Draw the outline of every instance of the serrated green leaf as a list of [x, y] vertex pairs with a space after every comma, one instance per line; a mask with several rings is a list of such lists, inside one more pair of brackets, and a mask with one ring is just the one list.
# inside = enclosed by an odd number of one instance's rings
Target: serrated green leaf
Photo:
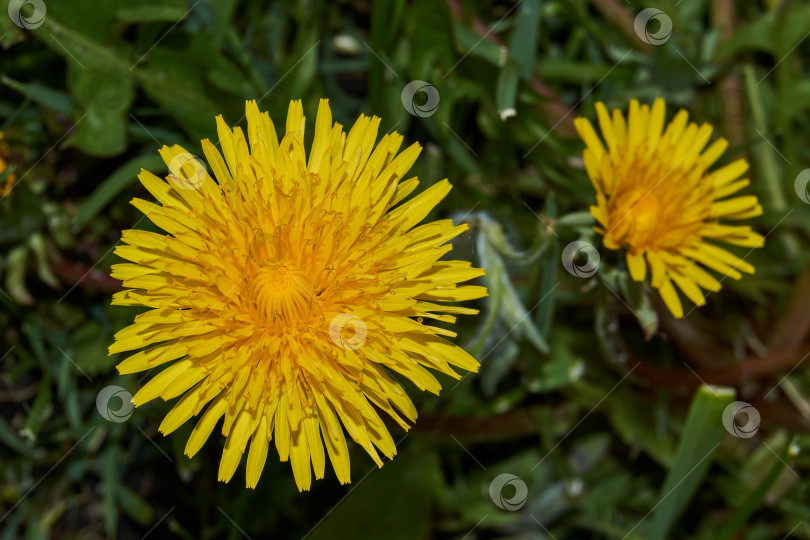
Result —
[[68, 73], [68, 85], [77, 104], [75, 131], [65, 140], [65, 146], [78, 148], [90, 155], [104, 157], [117, 155], [124, 151], [127, 145], [127, 126], [129, 119], [127, 114], [134, 99], [134, 90], [132, 77], [130, 71], [94, 67], [87, 68], [69, 64]]

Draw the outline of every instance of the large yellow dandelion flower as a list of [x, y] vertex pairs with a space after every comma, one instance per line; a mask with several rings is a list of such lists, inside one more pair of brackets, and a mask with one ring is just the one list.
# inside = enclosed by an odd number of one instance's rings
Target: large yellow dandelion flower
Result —
[[729, 144], [721, 138], [708, 145], [713, 128], [707, 124], [688, 123], [688, 112], [680, 110], [665, 130], [665, 102], [658, 98], [651, 108], [631, 100], [627, 121], [620, 110], [613, 110], [611, 116], [602, 102], [596, 105], [599, 126], [607, 149], [586, 118], [575, 119], [576, 129], [586, 145], [583, 162], [596, 190], [597, 203], [591, 210], [606, 248], [626, 251], [626, 259], [631, 277], [637, 281], [644, 281], [649, 265], [652, 286], [659, 291], [668, 309], [677, 317], [683, 317], [683, 309], [676, 287], [696, 305], [706, 304], [703, 290], [718, 291], [722, 283], [702, 267], [713, 270], [725, 277], [739, 279], [742, 272], [753, 273], [755, 267], [715, 244], [720, 242], [752, 248], [763, 246], [764, 238], [749, 226], [720, 223], [720, 219], [739, 220], [760, 215], [763, 211], [755, 195], [728, 197], [749, 185], [749, 179], [739, 179], [748, 169], [747, 161], [739, 159], [712, 172], [707, 171], [721, 156]]
[[135, 198], [132, 203], [167, 235], [127, 229], [115, 253], [132, 263], [114, 265], [112, 274], [128, 288], [114, 296], [113, 304], [152, 307], [116, 335], [110, 354], [145, 348], [118, 364], [120, 374], [140, 372], [171, 363], [138, 391], [132, 400], [138, 406], [158, 397], [168, 400], [181, 396], [158, 429], [170, 434], [193, 416], [201, 415], [187, 442], [185, 454], [196, 455], [221, 418], [225, 442], [218, 477], [229, 482], [247, 449], [246, 484], [255, 487], [264, 466], [272, 439], [282, 461], [290, 460], [296, 483], [302, 491], [310, 488], [313, 469], [317, 480], [324, 476], [327, 454], [341, 484], [350, 482], [349, 452], [344, 431], [381, 466], [378, 451], [392, 459], [397, 448], [378, 411], [383, 411], [406, 430], [418, 413], [394, 376], [403, 376], [422, 390], [438, 393], [441, 385], [426, 367], [459, 378], [454, 368], [477, 372], [478, 362], [444, 337], [456, 334], [426, 321], [455, 322], [454, 314], [476, 314], [477, 310], [444, 304], [486, 296], [485, 287], [459, 284], [484, 274], [465, 261], [439, 260], [452, 249], [447, 242], [468, 229], [447, 219], [418, 225], [452, 188], [444, 179], [403, 203], [419, 182], [403, 178], [421, 151], [417, 143], [397, 154], [404, 137], [395, 133], [384, 135], [375, 148], [380, 118], [361, 116], [347, 134], [333, 121], [327, 100], [320, 101], [309, 157], [304, 146], [305, 119], [301, 101], [291, 102], [280, 143], [269, 114], [259, 112], [256, 102], [246, 102], [247, 139], [239, 126], [231, 130], [219, 116], [216, 121], [223, 157], [207, 139], [201, 144], [214, 176], [209, 176], [201, 162], [177, 145], [159, 150], [171, 172], [165, 181], [144, 170], [138, 178], [160, 204]]

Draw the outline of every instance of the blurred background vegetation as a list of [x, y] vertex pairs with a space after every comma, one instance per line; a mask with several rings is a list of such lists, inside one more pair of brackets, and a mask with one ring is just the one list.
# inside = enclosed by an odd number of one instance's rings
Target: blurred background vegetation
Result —
[[[239, 1], [233, 0], [3, 0], [0, 15], [0, 124], [8, 166], [0, 179], [0, 538], [539, 538], [810, 538], [810, 435], [810, 376], [807, 366], [810, 295], [807, 244], [810, 226], [804, 170], [810, 167], [810, 5], [799, 1], [446, 0]], [[421, 415], [409, 434], [392, 429], [400, 454], [379, 471], [362, 451], [353, 452], [352, 484], [342, 487], [330, 473], [308, 493], [297, 493], [290, 469], [271, 454], [257, 490], [246, 490], [238, 473], [231, 485], [215, 482], [221, 441], [215, 438], [191, 461], [181, 453], [191, 425], [164, 440], [156, 430], [168, 406], [153, 402], [121, 421], [107, 421], [95, 404], [100, 391], [114, 384], [133, 394], [143, 382], [136, 375], [119, 377], [105, 349], [135, 310], [108, 305], [120, 283], [108, 276], [121, 229], [151, 227], [127, 201], [146, 192], [135, 180], [140, 167], [166, 174], [156, 148], [177, 143], [198, 154], [200, 138], [215, 137], [215, 114], [237, 123], [249, 98], [282, 120], [290, 99], [302, 98], [310, 125], [320, 97], [329, 97], [337, 121], [349, 126], [360, 113], [382, 116], [381, 132], [396, 130], [426, 147], [414, 171], [426, 186], [447, 176], [456, 186], [437, 213], [471, 223], [471, 232], [456, 244], [453, 255], [486, 266], [490, 297], [481, 303], [482, 315], [463, 322], [457, 338], [483, 362], [480, 374], [457, 381], [445, 378], [440, 398], [410, 390]], [[632, 97], [648, 103], [661, 95], [672, 109], [684, 107], [731, 142], [724, 160], [750, 159], [752, 187], [766, 210], [752, 225], [768, 237], [765, 249], [739, 253], [758, 268], [755, 276], [731, 283], [683, 320], [673, 320], [646, 287], [630, 285], [619, 256], [601, 247], [586, 210], [594, 199], [571, 122], [579, 114], [592, 118], [596, 100], [623, 109]], [[598, 272], [585, 279], [565, 271], [560, 259], [563, 248], [576, 240], [592, 243], [601, 257]], [[749, 403], [762, 420], [750, 438], [723, 427], [722, 412], [733, 399]], [[410, 81], [423, 81], [439, 92], [439, 106], [423, 111], [422, 91], [408, 112], [401, 93]], [[661, 11], [639, 33], [633, 23], [645, 7]], [[506, 472], [518, 479], [491, 493], [493, 479]]]

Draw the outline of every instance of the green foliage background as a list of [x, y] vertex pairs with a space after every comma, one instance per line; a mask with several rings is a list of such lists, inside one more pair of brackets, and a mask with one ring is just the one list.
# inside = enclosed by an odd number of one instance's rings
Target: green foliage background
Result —
[[[16, 185], [0, 203], [0, 538], [407, 538], [810, 538], [808, 499], [810, 384], [805, 364], [810, 316], [810, 273], [806, 269], [810, 213], [793, 181], [810, 163], [810, 81], [808, 69], [810, 6], [801, 1], [715, 1], [524, 0], [518, 3], [481, 0], [367, 0], [272, 2], [237, 0], [49, 0], [43, 25], [25, 31], [12, 23], [3, 0], [0, 15], [0, 122], [10, 153]], [[458, 382], [444, 378], [441, 397], [426, 396], [409, 387], [421, 416], [408, 435], [392, 427], [400, 454], [380, 470], [357, 448], [352, 454], [352, 485], [340, 486], [331, 473], [308, 493], [298, 494], [288, 465], [271, 455], [257, 490], [245, 490], [241, 471], [229, 485], [215, 482], [222, 441], [215, 436], [192, 461], [181, 454], [190, 425], [164, 440], [156, 429], [169, 406], [152, 402], [121, 423], [106, 421], [95, 407], [100, 389], [115, 384], [134, 393], [143, 382], [138, 375], [119, 377], [105, 348], [136, 311], [108, 305], [119, 283], [107, 277], [121, 229], [150, 226], [127, 201], [146, 192], [135, 180], [140, 167], [166, 174], [156, 148], [177, 143], [198, 154], [200, 138], [215, 138], [215, 114], [235, 123], [243, 116], [245, 99], [256, 99], [279, 123], [290, 99], [302, 98], [310, 127], [320, 97], [329, 97], [337, 121], [349, 126], [360, 113], [382, 116], [381, 131], [396, 130], [426, 147], [415, 168], [423, 187], [448, 176], [456, 187], [437, 213], [470, 222], [472, 231], [456, 244], [453, 255], [486, 266], [490, 297], [480, 303], [482, 316], [461, 322], [458, 339], [482, 361], [481, 373]], [[571, 125], [577, 114], [593, 118], [596, 100], [624, 110], [632, 97], [648, 103], [661, 95], [672, 109], [686, 107], [697, 122], [710, 122], [731, 144], [725, 162], [745, 155], [752, 164], [750, 192], [759, 195], [766, 213], [751, 223], [768, 238], [765, 249], [738, 253], [758, 268], [755, 276], [731, 282], [681, 322], [671, 319], [646, 287], [630, 285], [620, 257], [600, 246], [586, 210], [594, 198]], [[602, 258], [597, 275], [580, 279], [562, 269], [561, 250], [575, 239], [593, 243]], [[732, 437], [722, 428], [721, 413], [734, 398], [753, 404], [763, 423], [753, 438]], [[633, 28], [634, 16], [647, 7], [659, 8], [673, 22], [671, 38], [657, 46], [640, 41]], [[413, 80], [427, 81], [441, 94], [435, 115], [409, 115], [401, 101], [402, 88]], [[504, 472], [526, 483], [529, 497], [518, 511], [502, 510], [489, 495], [490, 482]]]

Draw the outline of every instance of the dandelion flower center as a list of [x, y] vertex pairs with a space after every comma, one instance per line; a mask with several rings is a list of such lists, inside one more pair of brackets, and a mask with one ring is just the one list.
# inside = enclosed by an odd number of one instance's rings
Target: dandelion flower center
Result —
[[252, 276], [250, 293], [258, 309], [268, 322], [290, 326], [296, 321], [300, 319], [302, 314], [310, 311], [315, 300], [315, 295], [311, 285], [305, 273], [289, 264], [283, 263], [262, 267]]
[[633, 189], [624, 194], [617, 194], [611, 202], [610, 216], [627, 216], [624, 223], [620, 222], [620, 218], [616, 218], [616, 227], [611, 230], [610, 237], [612, 242], [622, 245], [626, 245], [632, 252], [641, 252], [648, 246], [654, 243], [656, 238], [655, 231], [660, 207], [655, 196], [644, 189]]

